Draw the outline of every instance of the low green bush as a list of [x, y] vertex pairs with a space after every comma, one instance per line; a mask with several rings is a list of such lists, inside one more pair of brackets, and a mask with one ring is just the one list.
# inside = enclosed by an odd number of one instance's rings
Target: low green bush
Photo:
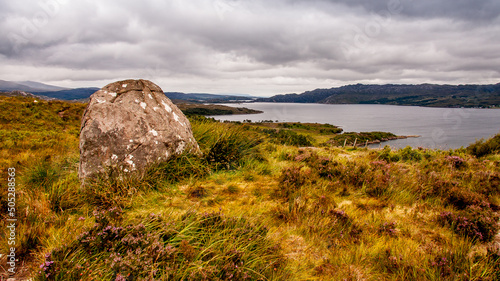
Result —
[[487, 140], [481, 139], [472, 144], [467, 147], [467, 152], [477, 157], [482, 157], [490, 154], [499, 153], [500, 151], [500, 134], [498, 134], [493, 137]]
[[264, 129], [262, 132], [267, 135], [270, 140], [275, 143], [279, 144], [295, 146], [312, 146], [312, 142], [307, 136], [297, 133], [293, 131], [287, 130]]

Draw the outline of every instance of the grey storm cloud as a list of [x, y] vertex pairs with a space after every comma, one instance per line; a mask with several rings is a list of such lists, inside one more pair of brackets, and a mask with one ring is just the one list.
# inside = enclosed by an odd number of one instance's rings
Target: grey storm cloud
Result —
[[117, 79], [138, 77], [150, 79], [172, 90], [191, 92], [248, 93], [258, 95], [268, 95], [286, 92], [297, 92], [322, 87], [330, 87], [352, 83], [497, 83], [500, 75], [500, 38], [500, 2], [491, 0], [468, 1], [464, 0], [284, 0], [264, 1], [222, 0], [118, 1], [21, 0], [17, 1], [0, 1], [0, 31], [5, 37], [0, 42], [0, 80], [35, 80], [67, 86], [93, 85], [98, 86]]
[[[312, 0], [314, 2], [326, 2], [330, 4], [342, 4], [350, 7], [359, 8], [371, 13], [384, 13], [389, 10], [396, 11], [399, 15], [420, 18], [453, 18], [461, 20], [476, 21], [476, 22], [493, 20], [498, 17], [500, 10], [500, 2], [493, 0], [479, 0], [475, 1], [467, 0], [441, 0], [439, 1], [431, 0], [345, 0]], [[288, 0], [291, 2], [303, 2], [311, 0]]]

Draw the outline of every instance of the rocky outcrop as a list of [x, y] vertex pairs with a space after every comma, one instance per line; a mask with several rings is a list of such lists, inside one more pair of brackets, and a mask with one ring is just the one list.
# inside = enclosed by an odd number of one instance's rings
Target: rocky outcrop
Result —
[[169, 159], [172, 155], [179, 154], [186, 150], [195, 153], [199, 153], [199, 148], [192, 134], [190, 123], [180, 110], [165, 96], [161, 88], [152, 82], [145, 80], [126, 80], [109, 84], [92, 95], [89, 103], [83, 115], [80, 136], [80, 163], [79, 176], [82, 181], [104, 171], [108, 166], [116, 168], [124, 172], [140, 171], [152, 163]]

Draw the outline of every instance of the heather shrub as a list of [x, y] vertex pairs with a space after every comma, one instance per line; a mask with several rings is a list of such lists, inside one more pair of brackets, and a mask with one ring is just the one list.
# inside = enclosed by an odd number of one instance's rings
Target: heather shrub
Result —
[[470, 191], [465, 188], [457, 187], [452, 187], [451, 189], [445, 190], [443, 196], [446, 202], [447, 203], [461, 210], [465, 209], [470, 206], [477, 205], [475, 206], [480, 206], [485, 208], [489, 208], [489, 204], [484, 196], [478, 193]]
[[447, 155], [446, 160], [450, 162], [452, 167], [458, 169], [466, 166], [467, 162], [462, 158], [458, 156], [448, 156]]
[[316, 152], [313, 151], [309, 149], [299, 149], [298, 151], [298, 155], [296, 155], [293, 159], [294, 161], [304, 163], [306, 163], [313, 168], [319, 159], [319, 157]]
[[445, 255], [438, 255], [430, 262], [430, 266], [433, 268], [437, 269], [438, 273], [441, 278], [445, 278], [451, 276], [453, 273], [452, 266], [450, 259]]
[[383, 224], [379, 225], [377, 232], [380, 234], [382, 234], [387, 235], [392, 237], [396, 237], [397, 235], [396, 223], [394, 222], [384, 222]]
[[293, 167], [288, 167], [282, 170], [281, 174], [279, 178], [279, 188], [277, 193], [280, 197], [288, 199], [292, 199], [300, 189], [306, 182], [310, 173], [306, 172], [302, 170], [303, 166], [291, 166]]
[[351, 161], [342, 162], [335, 160], [331, 160], [324, 158], [320, 159], [316, 168], [320, 177], [329, 179], [333, 181], [338, 180], [345, 184], [350, 185], [357, 187], [362, 187], [364, 183], [365, 183], [370, 172], [370, 167], [363, 162], [359, 162]]
[[251, 224], [242, 218], [227, 217], [221, 213], [206, 213], [202, 215], [187, 213], [179, 220], [166, 220], [162, 216], [151, 214], [139, 223], [123, 224], [119, 208], [94, 213], [97, 223], [91, 228], [83, 233], [71, 244], [54, 250], [47, 254], [35, 280], [208, 280], [264, 280], [280, 278], [286, 278], [283, 269], [286, 261], [280, 253], [280, 248], [267, 239], [267, 228], [262, 225]]
[[457, 213], [445, 212], [440, 213], [437, 220], [443, 225], [450, 226], [455, 233], [475, 239], [482, 242], [489, 242], [498, 232], [498, 215], [494, 213], [488, 208], [482, 208], [478, 206], [468, 206], [465, 210]]

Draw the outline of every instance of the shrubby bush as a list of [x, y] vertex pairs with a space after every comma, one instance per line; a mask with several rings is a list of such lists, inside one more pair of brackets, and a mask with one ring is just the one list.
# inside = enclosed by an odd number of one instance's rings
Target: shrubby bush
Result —
[[405, 148], [394, 151], [389, 147], [391, 146], [386, 145], [383, 149], [378, 155], [378, 159], [388, 161], [386, 162], [408, 161], [420, 161], [424, 158], [422, 154], [419, 150], [414, 149], [409, 146], [405, 147]]
[[500, 151], [500, 134], [498, 134], [493, 137], [485, 141], [484, 139], [479, 140], [472, 144], [467, 147], [467, 151], [471, 154], [477, 157], [482, 157], [490, 154], [499, 153]]
[[270, 138], [272, 142], [279, 144], [297, 146], [312, 146], [312, 143], [308, 137], [304, 135], [296, 133], [296, 132], [288, 130], [263, 129], [265, 130], [261, 131], [266, 134]]
[[396, 162], [400, 160], [401, 160], [401, 156], [397, 153], [393, 151], [392, 150], [390, 146], [386, 145], [380, 152], [378, 156], [378, 159], [383, 160], [387, 162]]

